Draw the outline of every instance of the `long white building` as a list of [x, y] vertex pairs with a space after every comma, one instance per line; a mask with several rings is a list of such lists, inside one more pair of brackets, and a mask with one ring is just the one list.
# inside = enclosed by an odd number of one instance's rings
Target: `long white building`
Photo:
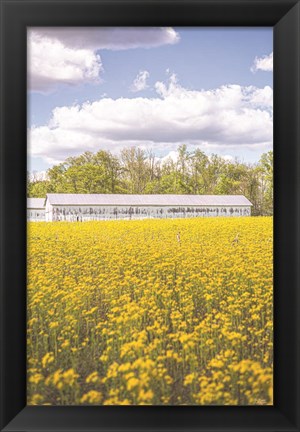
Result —
[[250, 216], [252, 204], [247, 198], [241, 195], [170, 195], [166, 194], [154, 195], [107, 194], [50, 194], [46, 195], [45, 204], [45, 221], [77, 221], [139, 219], [158, 218], [179, 218], [202, 217], [227, 217]]
[[27, 220], [32, 221], [45, 221], [45, 198], [27, 198]]

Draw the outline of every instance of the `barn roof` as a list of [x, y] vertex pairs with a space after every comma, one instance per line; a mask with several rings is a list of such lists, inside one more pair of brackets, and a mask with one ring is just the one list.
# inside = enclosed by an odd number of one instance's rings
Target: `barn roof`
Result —
[[165, 194], [153, 195], [113, 194], [47, 194], [47, 198], [51, 205], [96, 205], [139, 206], [250, 206], [252, 205], [248, 199], [242, 195], [177, 195]]
[[27, 208], [30, 209], [41, 209], [45, 207], [45, 198], [27, 198]]

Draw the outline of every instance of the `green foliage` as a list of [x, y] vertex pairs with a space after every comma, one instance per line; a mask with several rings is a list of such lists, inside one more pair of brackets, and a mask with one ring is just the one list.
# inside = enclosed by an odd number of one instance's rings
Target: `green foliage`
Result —
[[49, 192], [64, 193], [108, 193], [155, 194], [243, 194], [253, 203], [252, 215], [273, 215], [273, 152], [264, 153], [257, 164], [248, 164], [237, 161], [227, 161], [217, 155], [208, 156], [199, 149], [192, 152], [188, 150], [186, 145], [182, 145], [178, 147], [178, 157], [177, 161], [170, 159], [162, 161], [155, 157], [153, 152], [148, 152], [138, 147], [124, 148], [118, 158], [107, 151], [101, 150], [96, 153], [86, 152], [77, 157], [70, 157], [62, 163], [52, 167], [47, 173], [47, 180], [27, 179], [27, 189], [29, 197], [43, 197]]

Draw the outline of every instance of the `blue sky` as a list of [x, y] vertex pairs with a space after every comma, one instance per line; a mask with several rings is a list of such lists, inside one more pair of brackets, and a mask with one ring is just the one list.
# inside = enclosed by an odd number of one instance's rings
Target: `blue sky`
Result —
[[28, 165], [30, 170], [42, 171], [70, 156], [75, 156], [87, 150], [96, 151], [102, 148], [117, 153], [124, 147], [133, 145], [151, 149], [161, 158], [173, 155], [179, 143], [185, 143], [192, 149], [199, 147], [207, 153], [217, 153], [229, 159], [236, 157], [247, 162], [256, 162], [262, 153], [272, 148], [272, 100], [273, 74], [272, 70], [273, 28], [256, 28], [196, 28], [104, 29], [67, 29], [43, 28], [30, 30], [28, 34]]

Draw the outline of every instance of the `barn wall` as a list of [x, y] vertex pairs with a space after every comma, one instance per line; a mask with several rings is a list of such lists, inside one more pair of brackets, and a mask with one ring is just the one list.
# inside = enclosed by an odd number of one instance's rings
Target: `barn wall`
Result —
[[48, 221], [52, 221], [53, 219], [53, 206], [50, 204], [48, 200], [46, 201], [45, 214], [45, 220]]
[[48, 205], [46, 208], [46, 220], [61, 221], [79, 221], [102, 220], [121, 220], [157, 218], [181, 218], [204, 217], [215, 217], [217, 216], [228, 217], [251, 216], [251, 211], [250, 207], [242, 206], [222, 207], [213, 206], [215, 207], [159, 207], [153, 206], [149, 207], [109, 206], [54, 206]]
[[45, 210], [43, 209], [27, 209], [27, 220], [30, 221], [45, 221]]

